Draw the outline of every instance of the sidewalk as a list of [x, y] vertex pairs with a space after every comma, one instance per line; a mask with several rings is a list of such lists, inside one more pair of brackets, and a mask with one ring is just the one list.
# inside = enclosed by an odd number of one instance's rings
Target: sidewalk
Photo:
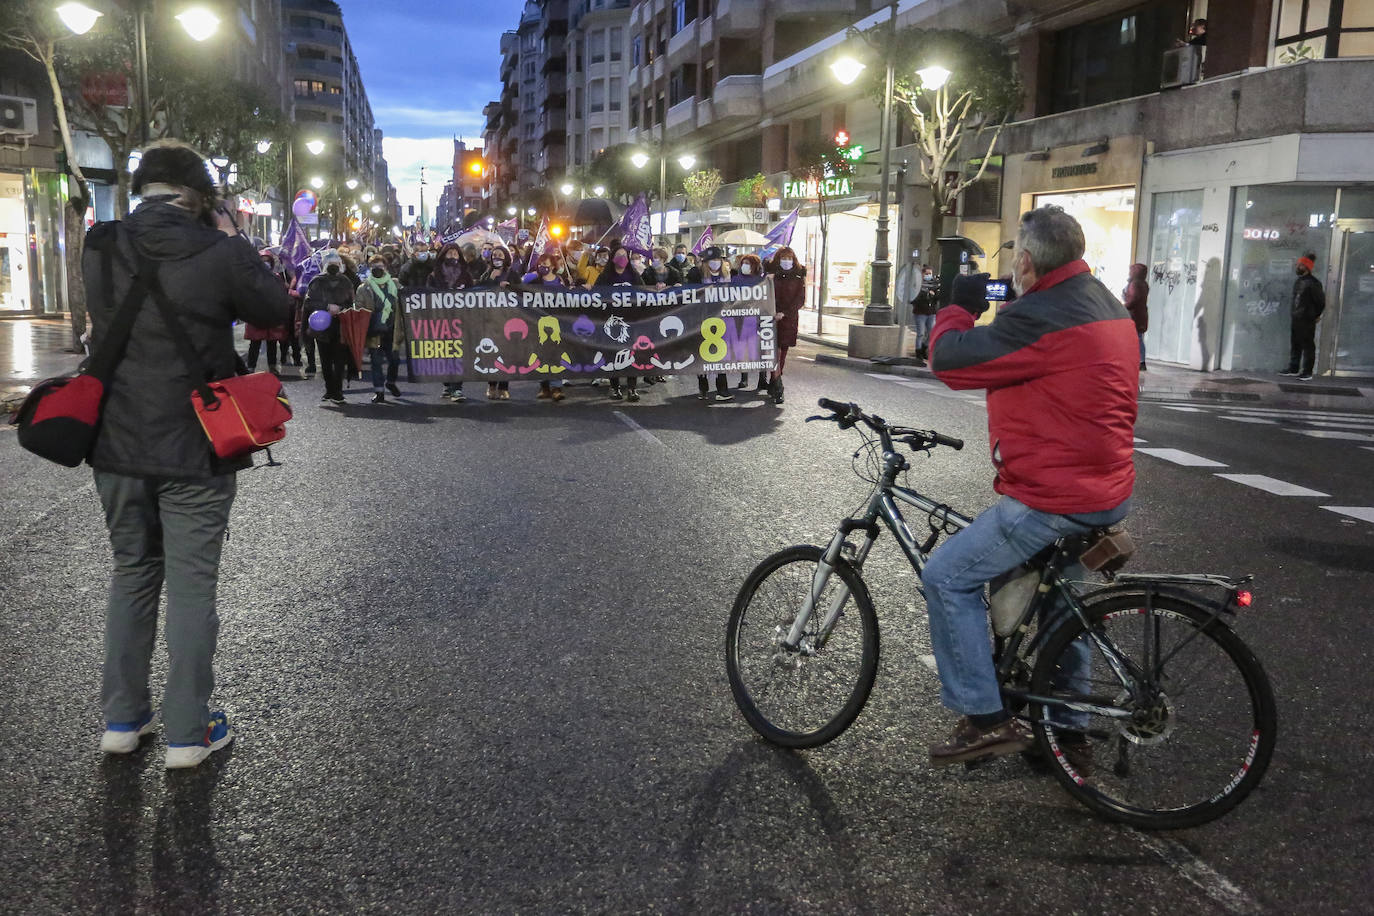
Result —
[[847, 351], [850, 327], [862, 323], [862, 319], [825, 315], [822, 320], [822, 327], [818, 329], [815, 309], [808, 308], [801, 312], [799, 318], [799, 339], [824, 346]]
[[0, 423], [7, 423], [11, 412], [17, 408], [34, 384], [46, 378], [74, 371], [82, 360], [83, 356], [65, 352], [71, 341], [69, 322], [65, 319], [0, 319]]
[[[1141, 399], [1151, 401], [1178, 400], [1208, 402], [1234, 402], [1303, 409], [1347, 410], [1374, 412], [1374, 379], [1336, 378], [1320, 378], [1302, 382], [1275, 374], [1224, 371], [1204, 372], [1168, 365], [1148, 363], [1149, 369], [1142, 374]], [[817, 363], [840, 366], [864, 372], [934, 379], [926, 366], [887, 366], [864, 359], [854, 359], [843, 354], [821, 351], [815, 357]], [[827, 341], [815, 340], [828, 346]]]

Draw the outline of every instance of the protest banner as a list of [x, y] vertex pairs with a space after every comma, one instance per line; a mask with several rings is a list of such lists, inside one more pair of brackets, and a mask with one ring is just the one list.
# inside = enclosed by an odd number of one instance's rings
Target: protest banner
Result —
[[439, 382], [532, 380], [697, 373], [768, 371], [776, 367], [775, 299], [771, 277], [753, 285], [690, 285], [659, 290], [628, 287], [560, 289], [526, 285], [448, 291], [407, 287], [402, 293], [410, 369], [419, 380]]

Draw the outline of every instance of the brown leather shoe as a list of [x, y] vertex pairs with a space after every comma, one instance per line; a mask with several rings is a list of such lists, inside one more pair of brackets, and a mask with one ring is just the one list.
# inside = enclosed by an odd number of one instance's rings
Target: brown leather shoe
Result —
[[1033, 745], [1033, 737], [1028, 727], [1015, 718], [984, 732], [972, 724], [967, 717], [961, 717], [955, 726], [948, 742], [930, 747], [931, 763], [938, 765], [945, 765], [984, 760], [994, 757], [1023, 752]]

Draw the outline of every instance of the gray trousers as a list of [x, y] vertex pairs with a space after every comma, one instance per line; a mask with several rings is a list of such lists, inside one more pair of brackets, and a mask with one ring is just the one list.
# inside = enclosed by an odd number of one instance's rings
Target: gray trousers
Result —
[[214, 685], [213, 662], [219, 622], [216, 610], [216, 591], [221, 550], [236, 489], [235, 475], [190, 479], [132, 477], [96, 470], [93, 477], [104, 508], [115, 563], [106, 614], [102, 707], [106, 722], [136, 722], [150, 711], [149, 675], [156, 634], [160, 595], [165, 579], [167, 590], [165, 633], [169, 662], [162, 709], [167, 742], [194, 743], [203, 739], [209, 718], [208, 704]]

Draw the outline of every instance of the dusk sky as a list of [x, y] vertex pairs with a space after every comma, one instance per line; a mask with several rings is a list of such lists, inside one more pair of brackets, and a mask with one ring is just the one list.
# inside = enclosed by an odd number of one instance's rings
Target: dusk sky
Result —
[[402, 206], [418, 203], [420, 166], [428, 165], [426, 196], [431, 213], [445, 182], [452, 177], [452, 140], [455, 136], [480, 147], [484, 104], [500, 97], [500, 34], [517, 26], [523, 3], [504, 0], [463, 0], [459, 2], [417, 3], [394, 0], [341, 0], [345, 24], [358, 61], [377, 125], [384, 133], [384, 152]]

